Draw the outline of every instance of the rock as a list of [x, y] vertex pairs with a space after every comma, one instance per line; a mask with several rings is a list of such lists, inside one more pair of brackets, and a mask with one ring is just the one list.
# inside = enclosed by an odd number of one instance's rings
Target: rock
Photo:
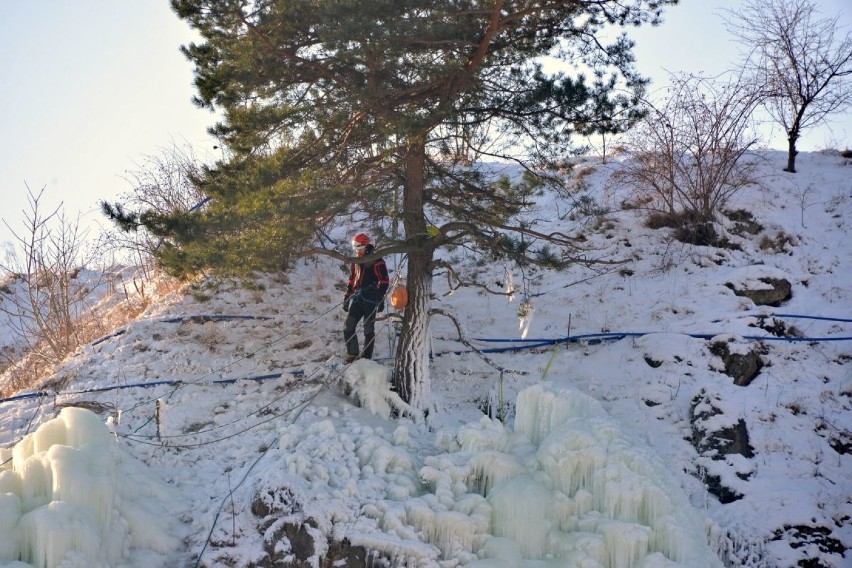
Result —
[[283, 535], [290, 541], [290, 551], [297, 560], [307, 563], [310, 558], [316, 554], [316, 544], [314, 538], [314, 531], [309, 530], [309, 528], [316, 529], [316, 523], [312, 518], [303, 523], [287, 523], [282, 526]]
[[725, 374], [733, 378], [736, 386], [748, 386], [759, 373], [763, 365], [761, 358], [762, 349], [758, 347], [743, 354], [739, 353], [732, 353], [727, 342], [723, 341], [718, 341], [711, 344], [710, 351], [722, 359], [725, 369]]
[[741, 237], [745, 235], [756, 235], [763, 231], [763, 226], [756, 222], [752, 213], [746, 210], [725, 211], [724, 214], [733, 222], [733, 226], [730, 228], [730, 232]]
[[819, 525], [808, 525], [802, 524], [793, 526], [786, 524], [782, 528], [775, 531], [772, 540], [787, 543], [795, 552], [795, 556], [800, 556], [797, 566], [812, 568], [826, 568], [843, 565], [846, 549], [841, 540], [836, 538], [831, 528]]
[[[692, 428], [692, 444], [700, 455], [715, 462], [722, 462], [727, 455], [738, 454], [746, 458], [755, 457], [750, 443], [748, 432], [745, 422], [742, 418], [730, 417], [726, 420], [718, 418], [725, 415], [717, 398], [702, 390], [693, 399], [690, 410], [690, 420]], [[705, 468], [699, 468], [700, 477], [707, 487], [708, 491], [719, 498], [720, 502], [727, 503], [740, 499], [742, 495], [732, 488], [725, 486], [722, 482], [722, 477]], [[713, 469], [722, 469], [727, 466], [722, 463]], [[742, 479], [748, 478], [738, 476]]]
[[707, 473], [706, 470], [701, 471], [701, 476], [709, 493], [710, 493], [718, 498], [720, 503], [725, 504], [731, 503], [741, 499], [743, 495], [727, 487], [721, 483], [721, 477]]
[[[703, 390], [693, 400], [691, 406], [692, 442], [698, 453], [710, 457], [715, 460], [722, 460], [727, 455], [736, 453], [748, 458], [752, 458], [754, 454], [749, 441], [749, 437], [746, 425], [742, 418], [729, 420], [729, 426], [718, 426], [725, 422], [711, 419], [720, 415], [724, 414], [714, 398]], [[710, 429], [709, 423], [718, 425], [714, 429]]]
[[766, 277], [758, 279], [764, 284], [769, 285], [769, 288], [741, 289], [736, 288], [733, 284], [727, 284], [728, 287], [734, 291], [735, 295], [749, 298], [757, 305], [765, 305], [777, 307], [792, 297], [792, 285], [787, 279]]
[[[265, 544], [266, 556], [258, 563], [254, 564], [252, 568], [270, 567], [297, 568], [367, 568], [368, 551], [363, 547], [353, 545], [346, 539], [339, 541], [329, 540], [318, 548], [317, 538], [326, 538], [317, 528], [315, 520], [310, 518], [303, 522], [286, 522], [279, 526]], [[318, 558], [317, 550], [325, 547], [325, 554]], [[280, 546], [281, 541], [286, 539], [290, 546]]]
[[725, 359], [726, 374], [734, 379], [734, 384], [738, 386], [748, 386], [757, 375], [761, 369], [762, 365], [758, 354], [753, 351], [743, 355], [737, 354], [731, 354]]
[[368, 552], [364, 547], [352, 545], [348, 540], [335, 541], [318, 528], [319, 524], [316, 519], [305, 516], [302, 506], [293, 490], [288, 487], [265, 487], [255, 493], [251, 506], [251, 511], [259, 521], [258, 529], [265, 534], [264, 543], [265, 556], [251, 565], [251, 568], [281, 567], [290, 568], [366, 568], [367, 564]]
[[740, 419], [733, 426], [722, 428], [712, 432], [703, 431], [693, 432], [693, 441], [697, 450], [704, 455], [710, 455], [715, 459], [719, 460], [730, 454], [739, 454], [749, 458], [754, 456], [753, 451], [750, 445], [748, 432], [744, 420]]

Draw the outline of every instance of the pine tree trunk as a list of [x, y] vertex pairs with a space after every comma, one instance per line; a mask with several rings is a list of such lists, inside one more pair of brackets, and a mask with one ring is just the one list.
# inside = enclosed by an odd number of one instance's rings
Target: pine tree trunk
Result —
[[431, 402], [431, 385], [429, 369], [430, 321], [429, 310], [432, 282], [431, 249], [427, 255], [421, 252], [409, 253], [407, 284], [409, 299], [405, 312], [394, 367], [394, 386], [401, 398], [418, 410], [427, 410]]
[[409, 301], [405, 311], [394, 367], [394, 387], [402, 399], [418, 410], [427, 410], [431, 401], [429, 367], [430, 318], [429, 313], [432, 283], [432, 259], [434, 250], [426, 236], [426, 221], [424, 213], [425, 143], [421, 141], [411, 144], [404, 162], [405, 178], [402, 217], [406, 238], [410, 240], [423, 239], [423, 246], [409, 253], [408, 260], [407, 285]]

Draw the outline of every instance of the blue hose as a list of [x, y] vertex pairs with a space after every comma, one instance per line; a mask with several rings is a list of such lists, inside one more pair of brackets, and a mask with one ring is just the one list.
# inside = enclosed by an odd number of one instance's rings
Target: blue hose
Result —
[[[495, 353], [519, 351], [552, 346], [563, 343], [575, 343], [583, 341], [606, 340], [618, 340], [628, 337], [639, 337], [659, 332], [611, 332], [587, 334], [558, 338], [475, 338], [475, 340], [488, 343], [519, 343], [523, 345], [480, 349], [484, 353]], [[161, 385], [174, 385], [182, 381], [165, 380], [156, 382], [109, 386], [62, 393], [52, 393], [45, 391], [38, 391], [0, 399], [0, 404], [8, 402], [57, 394], [81, 394], [131, 388], [145, 388]], [[827, 342], [852, 340], [852, 336], [838, 337], [806, 337], [740, 336], [748, 340], [800, 342]], [[230, 319], [272, 319], [262, 316], [216, 315], [204, 315], [175, 318], [163, 321], [172, 323], [189, 320], [194, 321], [210, 321]], [[212, 384], [230, 384], [240, 380], [250, 380], [259, 381], [278, 378], [284, 373], [272, 373], [258, 376], [215, 380]], [[797, 318], [843, 322], [852, 322], [852, 319], [836, 318], [795, 314], [769, 314], [775, 317]], [[684, 334], [690, 337], [701, 339], [710, 339], [720, 334]], [[471, 352], [468, 350], [438, 352], [431, 354], [435, 357], [447, 354], [461, 354]], [[296, 376], [303, 374], [302, 369], [290, 372]]]
[[[508, 348], [501, 348], [482, 350], [486, 352], [509, 350], [529, 349], [546, 345], [554, 345], [560, 343], [578, 342], [592, 339], [621, 339], [625, 337], [638, 337], [658, 332], [616, 332], [612, 333], [600, 333], [579, 335], [562, 338], [527, 338], [523, 339], [515, 338], [474, 338], [478, 341], [484, 342], [529, 343], [533, 344]], [[751, 336], [742, 336], [744, 339], [770, 341], [807, 342], [850, 341], [852, 337], [803, 337]], [[852, 322], [852, 319], [826, 317], [795, 314], [768, 314], [772, 317], [812, 319], [825, 321]], [[685, 334], [690, 337], [702, 339], [710, 339], [720, 334]]]
[[[13, 401], [53, 395], [72, 395], [102, 392], [132, 388], [146, 388], [164, 385], [175, 385], [185, 381], [169, 380], [163, 380], [145, 383], [137, 383], [121, 385], [113, 385], [102, 387], [63, 392], [57, 392], [39, 391], [17, 395], [7, 398], [0, 399], [0, 404]], [[281, 377], [285, 373], [281, 372], [255, 376], [233, 378], [210, 381], [213, 384], [232, 384], [240, 380], [257, 381], [262, 381]], [[303, 369], [297, 369], [289, 373], [297, 377], [305, 375]]]

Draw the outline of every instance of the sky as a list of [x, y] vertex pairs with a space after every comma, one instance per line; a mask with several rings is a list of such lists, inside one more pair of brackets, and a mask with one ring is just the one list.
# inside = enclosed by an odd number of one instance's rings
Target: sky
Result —
[[[567, 198], [547, 191], [535, 196], [526, 219], [542, 232], [582, 230], [594, 255], [630, 261], [595, 277], [576, 264], [563, 272], [520, 271], [460, 248], [441, 252], [464, 279], [516, 291], [514, 301], [470, 285], [448, 290], [448, 280], [436, 274], [431, 306], [456, 317], [469, 342], [462, 344], [452, 320], [437, 315], [431, 319], [429, 372], [432, 404], [428, 420], [414, 420], [388, 382], [396, 328], [384, 314], [377, 322], [375, 360], [343, 365], [342, 265], [328, 257], [297, 263], [288, 274], [260, 275], [257, 287], [230, 280], [167, 293], [128, 268], [122, 286], [88, 270], [72, 282], [90, 304], [146, 307], [138, 319], [112, 323], [99, 308], [85, 312], [109, 326], [61, 363], [47, 383], [0, 400], [0, 567], [21, 558], [32, 566], [203, 567], [276, 565], [299, 540], [324, 554], [329, 539], [361, 545], [418, 568], [536, 568], [562, 566], [699, 568], [789, 566], [849, 567], [852, 560], [852, 454], [849, 450], [852, 427], [852, 249], [848, 246], [852, 201], [849, 159], [814, 153], [801, 155], [799, 175], [779, 171], [785, 154], [766, 151], [756, 163], [758, 182], [737, 194], [730, 208], [753, 213], [757, 234], [723, 223], [731, 247], [692, 246], [672, 240], [668, 229], [648, 229], [644, 211], [613, 206], [631, 197], [631, 189], [611, 179], [626, 158], [579, 158], [571, 173], [594, 203], [612, 211], [600, 224], [566, 214]], [[791, 283], [791, 297], [776, 308], [738, 294], [781, 277]], [[7, 312], [13, 293], [23, 293], [18, 279], [0, 295], [0, 352], [18, 344]], [[759, 354], [760, 369], [736, 382], [719, 353], [722, 346], [732, 355]], [[738, 425], [749, 435], [738, 450], [722, 443]], [[707, 489], [714, 477], [726, 491], [725, 503]], [[354, 228], [338, 226], [330, 236], [343, 243]], [[527, 291], [532, 306], [519, 321], [518, 304]]]
[[[24, 233], [24, 212], [28, 212], [27, 188], [36, 193], [44, 189], [43, 212], [49, 212], [61, 204], [69, 219], [79, 218], [83, 228], [105, 224], [97, 205], [100, 200], [114, 200], [131, 189], [127, 172], [138, 172], [147, 157], [158, 156], [172, 147], [190, 145], [198, 156], [212, 155], [215, 142], [205, 133], [215, 120], [212, 114], [193, 106], [192, 66], [178, 50], [194, 38], [193, 31], [173, 14], [165, 0], [126, 1], [98, 0], [44, 0], [7, 5], [0, 23], [0, 191], [4, 202], [0, 216], [19, 235]], [[685, 0], [669, 10], [661, 27], [633, 30], [639, 69], [654, 80], [652, 89], [666, 84], [667, 71], [693, 71], [714, 75], [724, 71], [736, 58], [737, 48], [729, 39], [720, 15], [722, 8], [737, 8], [739, 0]], [[852, 146], [852, 113], [836, 118], [832, 130], [820, 129], [806, 133], [800, 143], [800, 150], [815, 150], [833, 146]], [[843, 13], [842, 22], [852, 30], [852, 12], [843, 0], [819, 0], [825, 14]], [[0, 225], [0, 244], [14, 239], [6, 225]], [[776, 131], [769, 146], [783, 148], [784, 139]]]
[[[47, 0], [7, 6], [0, 21], [0, 108], [0, 190], [4, 196], [3, 219], [20, 232], [22, 211], [27, 210], [27, 185], [34, 193], [44, 189], [45, 212], [64, 202], [65, 213], [73, 219], [79, 212], [83, 224], [102, 220], [97, 205], [100, 199], [114, 199], [132, 188], [126, 180], [128, 171], [138, 171], [144, 160], [176, 145], [191, 144], [201, 156], [213, 146], [205, 130], [213, 121], [212, 115], [195, 107], [191, 101], [194, 94], [192, 66], [178, 50], [193, 37], [189, 27], [176, 17], [165, 0], [128, 1], [86, 0], [79, 2]], [[0, 241], [8, 240], [8, 232], [0, 231]]]

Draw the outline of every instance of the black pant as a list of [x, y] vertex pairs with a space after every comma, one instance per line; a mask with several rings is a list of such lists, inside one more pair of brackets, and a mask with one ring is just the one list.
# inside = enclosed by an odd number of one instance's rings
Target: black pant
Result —
[[[377, 309], [377, 304], [360, 299], [355, 299], [352, 303], [346, 319], [344, 323], [343, 333], [348, 355], [371, 359], [373, 354], [375, 333], [374, 326]], [[363, 317], [363, 322], [364, 340], [365, 344], [363, 352], [359, 351], [359, 346], [356, 331], [356, 327], [358, 323]]]

